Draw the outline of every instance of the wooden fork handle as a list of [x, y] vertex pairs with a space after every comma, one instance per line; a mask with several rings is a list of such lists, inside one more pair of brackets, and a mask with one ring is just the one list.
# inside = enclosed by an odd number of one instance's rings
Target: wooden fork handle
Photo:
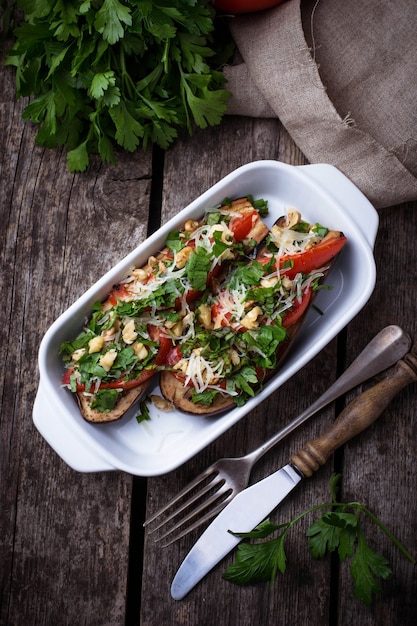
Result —
[[324, 465], [333, 452], [338, 448], [370, 426], [380, 416], [391, 401], [401, 390], [409, 384], [417, 381], [417, 343], [415, 343], [410, 352], [401, 360], [397, 363], [392, 372], [384, 379], [355, 398], [343, 411], [327, 430], [319, 437], [307, 443], [305, 447], [291, 457], [290, 463], [306, 477], [310, 477], [320, 466]]

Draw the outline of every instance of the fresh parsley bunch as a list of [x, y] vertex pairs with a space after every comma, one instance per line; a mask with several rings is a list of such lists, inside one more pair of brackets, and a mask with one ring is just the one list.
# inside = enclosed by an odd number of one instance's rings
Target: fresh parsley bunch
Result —
[[17, 97], [34, 96], [23, 112], [23, 118], [39, 125], [36, 142], [51, 149], [60, 145], [68, 147], [68, 166], [71, 171], [85, 171], [89, 162], [89, 155], [98, 153], [103, 161], [114, 163], [114, 142], [129, 152], [153, 143], [165, 149], [172, 143], [183, 126], [191, 133], [194, 124], [201, 128], [220, 123], [230, 94], [222, 86], [225, 80], [221, 72], [211, 66], [215, 52], [212, 42], [215, 14], [208, 0], [57, 0], [17, 0], [26, 20], [15, 30], [16, 42], [9, 52], [7, 64], [15, 66]]
[[241, 543], [238, 549], [236, 562], [230, 565], [223, 576], [226, 580], [242, 585], [268, 581], [273, 583], [278, 572], [285, 573], [287, 561], [284, 544], [288, 533], [294, 525], [306, 515], [322, 509], [327, 509], [319, 519], [311, 525], [307, 531], [310, 553], [315, 558], [323, 558], [327, 553], [336, 552], [341, 562], [350, 557], [350, 571], [354, 584], [354, 596], [368, 606], [372, 601], [372, 594], [381, 592], [381, 587], [378, 578], [387, 579], [392, 573], [386, 558], [372, 549], [367, 542], [360, 523], [361, 513], [365, 515], [383, 531], [403, 554], [414, 564], [415, 559], [381, 522], [364, 505], [357, 502], [342, 503], [337, 501], [336, 496], [340, 474], [335, 474], [331, 477], [329, 485], [333, 501], [315, 506], [300, 514], [291, 521], [276, 525], [266, 520], [250, 533], [231, 533], [246, 539], [264, 539], [279, 530], [279, 535], [267, 541], [258, 541], [254, 543]]

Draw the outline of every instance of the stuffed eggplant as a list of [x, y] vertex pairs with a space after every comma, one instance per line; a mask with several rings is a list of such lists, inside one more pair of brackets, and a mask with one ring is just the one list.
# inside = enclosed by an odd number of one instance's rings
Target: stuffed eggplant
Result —
[[207, 292], [205, 298], [199, 301], [190, 319], [187, 333], [178, 338], [167, 356], [167, 364], [160, 376], [160, 389], [165, 398], [180, 410], [196, 414], [213, 415], [243, 404], [280, 366], [305, 317], [309, 307], [330, 269], [334, 260], [346, 243], [346, 238], [342, 232], [329, 230], [317, 224], [305, 223], [298, 211], [291, 211], [273, 226], [264, 247], [251, 262], [237, 261], [215, 291]]
[[268, 212], [264, 200], [254, 201], [250, 196], [223, 203], [220, 207], [209, 209], [200, 221], [188, 220], [181, 231], [173, 232], [168, 236], [164, 249], [149, 258], [145, 266], [135, 269], [119, 284], [115, 286], [103, 304], [98, 301], [85, 327], [75, 339], [62, 343], [60, 351], [66, 366], [62, 382], [74, 395], [82, 415], [87, 421], [97, 423], [110, 422], [121, 418], [132, 405], [140, 399], [155, 374], [170, 365], [168, 358], [179, 341], [184, 342], [191, 331], [196, 307], [201, 306], [208, 294], [215, 293], [235, 263], [248, 258], [256, 246], [265, 239], [268, 229], [260, 218]]

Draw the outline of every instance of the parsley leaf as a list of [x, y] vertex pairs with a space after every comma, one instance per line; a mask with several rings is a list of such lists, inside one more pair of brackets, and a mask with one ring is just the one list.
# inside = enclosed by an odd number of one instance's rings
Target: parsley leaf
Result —
[[358, 542], [357, 549], [350, 565], [350, 569], [355, 585], [355, 590], [354, 592], [355, 598], [362, 600], [364, 604], [370, 605], [372, 601], [372, 594], [381, 592], [381, 587], [374, 575], [384, 579], [389, 578], [392, 573], [387, 560], [384, 556], [373, 551], [368, 545], [362, 532], [359, 527], [358, 532]]
[[115, 44], [120, 39], [124, 36], [124, 25], [131, 26], [132, 24], [131, 9], [122, 4], [117, 0], [104, 0], [101, 7], [97, 12], [95, 16], [94, 26], [99, 33], [103, 35], [103, 39], [107, 41], [111, 44]]
[[244, 543], [239, 547], [236, 562], [229, 567], [223, 578], [226, 580], [237, 583], [241, 585], [258, 583], [259, 582], [274, 581], [278, 570], [283, 574], [286, 569], [286, 556], [284, 546], [284, 535], [280, 535], [276, 540], [256, 544]]
[[198, 290], [203, 290], [206, 288], [208, 272], [209, 272], [211, 264], [211, 254], [199, 245], [195, 250], [193, 250], [187, 262], [187, 276], [191, 283], [192, 288]]
[[216, 15], [209, 0], [165, 0], [136, 2], [132, 0], [103, 0], [99, 2], [76, 0], [72, 2], [24, 0], [19, 7], [23, 12], [21, 25], [14, 31], [15, 43], [9, 51], [6, 64], [15, 67], [17, 97], [31, 97], [23, 112], [23, 118], [39, 126], [36, 143], [51, 148], [64, 145], [68, 152], [68, 166], [71, 171], [86, 171], [91, 154], [98, 154], [104, 162], [114, 162], [114, 148], [117, 144], [130, 153], [153, 142], [165, 150], [175, 141], [181, 129], [186, 128], [191, 133], [195, 125], [202, 128], [221, 123], [230, 94], [224, 87], [226, 77], [216, 69], [233, 57], [233, 50], [220, 39], [224, 36], [214, 28]]
[[252, 543], [241, 543], [238, 548], [236, 562], [231, 564], [223, 575], [223, 579], [242, 585], [270, 580], [272, 585], [278, 572], [285, 573], [286, 567], [285, 540], [288, 533], [302, 518], [321, 509], [326, 509], [322, 516], [312, 524], [307, 531], [310, 551], [313, 558], [323, 558], [327, 553], [336, 552], [341, 561], [351, 557], [350, 570], [354, 585], [354, 597], [367, 605], [371, 604], [373, 594], [381, 592], [381, 586], [378, 579], [386, 580], [392, 574], [387, 558], [376, 552], [368, 545], [360, 524], [360, 513], [366, 516], [379, 527], [410, 562], [415, 563], [415, 558], [365, 506], [357, 502], [341, 503], [336, 500], [340, 474], [333, 474], [330, 480], [329, 486], [333, 501], [317, 505], [303, 512], [290, 521], [279, 525], [273, 524], [268, 518], [250, 533], [229, 532], [244, 539], [265, 539], [277, 531], [281, 531], [279, 535], [267, 541], [259, 541]]
[[116, 390], [112, 389], [103, 389], [97, 391], [94, 395], [91, 404], [91, 408], [96, 409], [101, 412], [107, 413], [114, 409], [118, 399], [120, 392]]
[[230, 277], [229, 282], [229, 289], [235, 289], [241, 284], [248, 286], [258, 285], [265, 272], [265, 267], [259, 262], [254, 260], [252, 263], [245, 266], [238, 267], [233, 273]]
[[149, 421], [152, 419], [151, 418], [149, 410], [147, 403], [147, 399], [139, 403], [140, 410], [138, 414], [136, 416], [136, 422], [141, 423], [145, 421]]

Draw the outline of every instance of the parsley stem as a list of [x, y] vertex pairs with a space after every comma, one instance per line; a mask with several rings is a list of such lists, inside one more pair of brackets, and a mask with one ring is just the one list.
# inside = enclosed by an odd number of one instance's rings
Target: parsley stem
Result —
[[347, 506], [355, 506], [370, 518], [386, 535], [403, 554], [410, 562], [415, 563], [416, 559], [407, 549], [391, 532], [374, 514], [363, 505], [359, 503], [353, 502], [346, 505]]
[[342, 503], [335, 501], [331, 502], [328, 502], [316, 505], [299, 514], [292, 520], [288, 524], [282, 534], [285, 534], [299, 521], [308, 514], [312, 513], [319, 510], [332, 507], [341, 509], [354, 508], [358, 514], [361, 511], [369, 517], [384, 533], [394, 544], [411, 563], [415, 563], [416, 559], [407, 549], [391, 532], [372, 512], [363, 505], [361, 503], [353, 501], [348, 503]]

